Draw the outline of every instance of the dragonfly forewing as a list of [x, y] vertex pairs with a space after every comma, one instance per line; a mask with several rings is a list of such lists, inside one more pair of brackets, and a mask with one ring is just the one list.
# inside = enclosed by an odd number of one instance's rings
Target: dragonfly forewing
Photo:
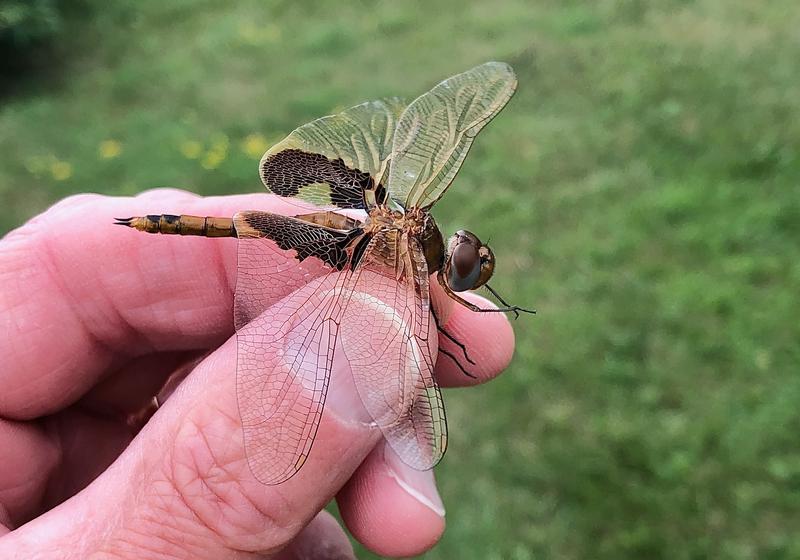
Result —
[[382, 431], [389, 444], [404, 462], [414, 468], [422, 470], [431, 468], [441, 459], [446, 447], [447, 432], [443, 400], [433, 375], [436, 338], [429, 335], [432, 331], [428, 295], [428, 276], [424, 255], [416, 239], [407, 236], [395, 229], [376, 234], [358, 267], [356, 280], [342, 321], [342, 344], [364, 407]]
[[[239, 236], [237, 279], [235, 294], [235, 326], [237, 330], [237, 395], [244, 434], [245, 450], [251, 470], [256, 478], [266, 484], [277, 484], [293, 476], [308, 457], [322, 414], [331, 370], [347, 275], [334, 267], [343, 237], [323, 228], [285, 217], [262, 212], [241, 212], [233, 219]], [[280, 245], [288, 243], [301, 246], [286, 252]]]
[[444, 81], [412, 102], [401, 115], [395, 133], [387, 188], [391, 197], [406, 208], [431, 206], [442, 196], [460, 168], [477, 134], [506, 104], [516, 90], [517, 80], [512, 68], [503, 62], [488, 62]]

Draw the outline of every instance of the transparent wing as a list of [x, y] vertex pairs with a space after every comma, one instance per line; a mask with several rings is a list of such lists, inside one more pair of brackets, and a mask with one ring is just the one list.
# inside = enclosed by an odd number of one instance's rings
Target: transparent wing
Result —
[[439, 462], [446, 449], [447, 431], [443, 400], [433, 375], [435, 343], [430, 336], [431, 323], [427, 266], [421, 247], [415, 238], [404, 236], [395, 229], [375, 234], [356, 271], [355, 282], [342, 322], [342, 345], [352, 371], [357, 389], [365, 408], [382, 431], [387, 441], [404, 462], [413, 468], [423, 470], [431, 468]]
[[[315, 257], [327, 266], [341, 270], [347, 264], [348, 258], [346, 250], [356, 235], [360, 235], [360, 231], [352, 231], [348, 232], [336, 230], [295, 218], [261, 211], [247, 211], [238, 213], [233, 217], [238, 239], [253, 238], [265, 238], [274, 242], [280, 250], [294, 250], [293, 257], [300, 261], [310, 257]], [[271, 290], [277, 289], [270, 286]]]
[[[278, 484], [295, 475], [309, 455], [323, 412], [336, 345], [339, 338], [362, 402], [395, 451], [410, 466], [420, 469], [432, 468], [440, 459], [446, 447], [446, 423], [441, 395], [432, 375], [435, 338], [430, 339], [430, 308], [426, 262], [418, 241], [390, 230], [376, 234], [367, 246], [355, 271], [338, 270], [336, 252], [356, 242], [340, 232], [265, 212], [242, 212], [233, 218], [239, 238], [239, 265], [236, 290], [235, 317], [237, 333], [237, 397], [243, 426], [245, 449], [250, 467], [256, 478], [266, 484]], [[299, 243], [308, 254], [293, 248]]]
[[[266, 484], [278, 484], [294, 475], [306, 459], [313, 443], [324, 405], [342, 308], [346, 299], [342, 294], [349, 272], [340, 272], [319, 257], [329, 255], [338, 242], [323, 228], [318, 228], [321, 233], [316, 239], [288, 218], [260, 212], [246, 212], [235, 216], [239, 245], [239, 264], [235, 300], [235, 324], [237, 331], [237, 398], [243, 426], [245, 450], [251, 470], [256, 478]], [[299, 251], [282, 251], [279, 244], [294, 236], [306, 239], [307, 247], [318, 248], [301, 260]]]
[[387, 189], [390, 196], [405, 208], [430, 206], [438, 200], [450, 184], [463, 162], [476, 135], [505, 105], [514, 93], [517, 83], [516, 76], [509, 65], [499, 62], [489, 62], [445, 80], [412, 102], [401, 115], [394, 135]]
[[406, 104], [397, 98], [392, 98], [363, 103], [335, 115], [323, 117], [300, 127], [265, 153], [259, 165], [261, 179], [269, 191], [283, 197], [296, 198], [320, 207], [357, 208], [366, 210], [365, 191], [375, 190], [383, 181], [398, 116]]

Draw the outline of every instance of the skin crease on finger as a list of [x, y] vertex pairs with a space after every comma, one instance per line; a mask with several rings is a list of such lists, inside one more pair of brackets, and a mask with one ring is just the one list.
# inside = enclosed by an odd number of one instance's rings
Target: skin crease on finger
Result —
[[[12, 357], [0, 374], [0, 385], [7, 388], [0, 396], [0, 417], [24, 419], [50, 413], [75, 400], [119, 361], [158, 350], [181, 351], [214, 348], [232, 333], [232, 287], [235, 283], [236, 249], [234, 240], [176, 239], [165, 236], [142, 237], [139, 233], [114, 229], [109, 217], [120, 212], [152, 212], [156, 208], [174, 208], [203, 215], [232, 215], [237, 209], [258, 207], [295, 214], [298, 209], [266, 195], [202, 199], [175, 190], [158, 190], [132, 199], [85, 196], [71, 198], [7, 237], [0, 243], [0, 320], [9, 336], [0, 341], [0, 355]], [[457, 305], [453, 311], [458, 319], [467, 313], [478, 323], [497, 326], [486, 333], [498, 333], [497, 344], [485, 346], [484, 351], [509, 353], [512, 347], [499, 337], [514, 336], [505, 317], [495, 313], [476, 315]], [[462, 374], [440, 378], [443, 385], [472, 383]], [[446, 327], [456, 336], [469, 321], [450, 320]], [[445, 299], [436, 282], [431, 283], [434, 298]], [[46, 344], [51, 348], [49, 353], [33, 352]], [[473, 373], [481, 380], [489, 377], [480, 370]], [[454, 351], [449, 340], [443, 346]]]
[[[487, 380], [497, 374], [509, 361], [512, 347], [508, 340], [513, 340], [513, 334], [505, 317], [501, 314], [491, 313], [478, 316], [459, 306], [457, 307], [449, 318], [447, 325], [448, 331], [468, 343], [469, 350], [475, 357], [479, 357], [478, 364], [472, 371], [478, 379], [476, 380], [466, 377], [455, 367], [449, 368], [445, 365], [447, 362], [440, 359], [437, 365], [437, 376], [444, 385], [467, 385]], [[83, 205], [90, 205], [100, 203], [106, 204], [111, 200], [115, 202], [114, 206], [132, 206], [130, 201], [140, 199], [108, 199], [97, 197], [83, 200], [75, 207], [70, 210], [94, 213], [92, 208], [87, 208]], [[223, 205], [218, 201], [211, 201], [207, 199], [198, 199], [190, 196], [187, 200], [172, 203], [173, 206], [190, 207], [196, 204], [200, 211], [195, 213], [219, 214], [223, 211], [217, 211], [202, 205], [209, 205], [214, 204]], [[239, 209], [255, 206], [251, 203], [225, 201], [225, 205], [235, 206]], [[361, 500], [360, 502], [365, 508], [376, 501], [375, 497], [380, 497], [380, 494], [373, 493], [365, 495], [373, 496], [367, 500]], [[356, 476], [353, 480], [373, 477], [372, 471], [364, 471], [365, 474]], [[222, 260], [226, 262], [225, 270], [230, 271], [231, 269], [235, 270], [235, 266], [231, 267], [229, 260], [225, 261], [224, 253], [217, 253], [223, 256]], [[161, 243], [164, 244], [168, 241], [172, 243], [179, 242], [185, 243], [188, 240], [178, 240], [161, 238]], [[142, 453], [144, 457], [148, 451], [134, 444], [131, 449], [138, 449], [138, 453]], [[204, 258], [207, 260], [208, 249], [205, 252], [197, 251], [197, 258]], [[183, 259], [183, 253], [179, 255], [171, 250], [167, 252], [172, 254], [175, 259]], [[210, 309], [216, 316], [218, 307], [203, 308], [203, 313]], [[236, 442], [241, 442], [236, 438], [227, 437], [221, 439], [230, 443], [231, 439]], [[120, 473], [120, 467], [116, 464], [110, 471]], [[483, 299], [473, 295], [468, 295], [474, 302]], [[215, 297], [225, 297], [230, 298], [230, 294], [221, 294], [217, 293]], [[373, 545], [378, 549], [382, 546], [377, 540]], [[229, 421], [233, 423], [237, 422], [236, 418], [230, 416]], [[163, 410], [158, 414], [162, 416], [167, 414], [167, 410]], [[333, 488], [328, 491], [332, 494], [337, 488]], [[159, 206], [163, 208], [164, 202], [158, 202]], [[164, 194], [170, 194], [175, 195], [172, 191], [168, 191]], [[229, 381], [233, 374], [231, 372], [227, 379]], [[185, 212], [192, 213], [191, 207]], [[148, 202], [151, 208], [153, 208], [153, 203]], [[263, 490], [263, 485], [256, 487]], [[229, 316], [223, 320], [230, 321]], [[483, 359], [483, 355], [487, 355], [487, 359]], [[141, 242], [138, 237], [136, 242]], [[191, 332], [188, 336], [194, 336]], [[380, 488], [379, 484], [374, 487]], [[296, 212], [298, 210], [294, 209], [292, 211]], [[227, 429], [222, 430], [224, 433]], [[155, 243], [155, 239], [151, 242]], [[201, 240], [207, 242], [209, 240]], [[230, 255], [226, 258], [230, 259]], [[105, 479], [105, 475], [101, 479]], [[235, 260], [235, 253], [233, 256]]]
[[[85, 492], [53, 511], [19, 530], [14, 536], [25, 539], [26, 534], [47, 531], [41, 524], [52, 520], [72, 502], [70, 519], [88, 517], [74, 510], [91, 501], [96, 488], [114, 487], [113, 476], [123, 474], [124, 478], [143, 481], [146, 491], [144, 497], [128, 486], [120, 504], [109, 503], [104, 492], [91, 509], [95, 518], [104, 519], [119, 530], [115, 533], [97, 529], [104, 538], [101, 550], [116, 550], [130, 555], [156, 545], [135, 540], [143, 532], [145, 539], [154, 539], [161, 551], [177, 554], [172, 548], [176, 534], [193, 536], [192, 542], [202, 543], [203, 550], [217, 551], [217, 558], [227, 550], [268, 551], [288, 542], [345, 482], [381, 435], [363, 422], [342, 424], [335, 412], [345, 410], [338, 395], [346, 385], [337, 382], [332, 389], [330, 414], [324, 416], [314, 453], [297, 476], [276, 487], [269, 487], [270, 499], [265, 501], [254, 497], [264, 493], [264, 487], [249, 475], [238, 438], [231, 437], [239, 431], [237, 410], [230, 380], [235, 362], [234, 344], [230, 342], [203, 363], [133, 443], [120, 460]], [[164, 455], [154, 455], [140, 449], [149, 441], [173, 441], [175, 447]], [[133, 472], [125, 472], [131, 456], [143, 460]], [[199, 550], [191, 550], [191, 557], [201, 557]], [[103, 506], [115, 513], [108, 516], [103, 514]], [[168, 430], [164, 435], [153, 434], [160, 428]], [[124, 536], [126, 528], [134, 534]]]
[[[218, 213], [231, 215], [243, 207], [265, 207], [290, 210], [269, 197], [232, 197], [228, 199], [201, 199], [179, 191], [161, 190], [133, 198], [123, 199], [84, 195], [68, 199], [4, 238], [0, 247], [0, 324], [9, 335], [0, 341], [0, 354], [13, 359], [0, 374], [0, 385], [9, 388], [0, 395], [0, 416], [21, 420], [49, 413], [73, 402], [107, 371], [121, 367], [129, 358], [161, 350], [182, 351], [215, 348], [233, 333], [233, 296], [231, 286], [235, 284], [236, 240], [178, 239], [156, 236], [147, 237], [112, 226], [112, 217], [118, 213], [151, 212], [160, 207], [188, 213]], [[49, 344], [52, 352], [42, 353], [38, 349]]]
[[[323, 416], [314, 451], [298, 474], [281, 485], [265, 486], [253, 478], [242, 452], [237, 405], [230, 381], [235, 365], [235, 345], [230, 341], [204, 361], [158, 412], [117, 462], [80, 494], [0, 540], [0, 558], [14, 550], [30, 558], [83, 558], [93, 553], [114, 552], [124, 557], [171, 555], [180, 558], [227, 558], [234, 551], [269, 552], [288, 544], [341, 487], [381, 436], [375, 429], [363, 424], [344, 423], [331, 413]], [[82, 528], [81, 542], [75, 542], [75, 520]], [[74, 554], [64, 555], [64, 546]]]
[[18, 423], [0, 419], [0, 454], [2, 458], [0, 469], [0, 517], [0, 523], [10, 528], [15, 520], [29, 519], [38, 513], [47, 490], [46, 479], [56, 469], [59, 458], [59, 451], [48, 436], [36, 425]]

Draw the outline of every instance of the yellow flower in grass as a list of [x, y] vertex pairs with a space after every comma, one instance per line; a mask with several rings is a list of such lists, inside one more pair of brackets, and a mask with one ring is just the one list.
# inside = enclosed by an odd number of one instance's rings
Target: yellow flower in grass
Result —
[[99, 154], [102, 159], [112, 159], [118, 157], [122, 152], [122, 144], [118, 141], [111, 139], [104, 141], [100, 143], [98, 150]]
[[210, 151], [206, 153], [201, 162], [202, 167], [206, 169], [211, 170], [216, 169], [219, 165], [225, 158], [225, 154]]
[[200, 164], [206, 169], [215, 169], [226, 159], [229, 141], [226, 135], [218, 135], [215, 139], [203, 158]]
[[244, 153], [252, 158], [260, 158], [269, 147], [269, 143], [263, 135], [256, 133], [246, 136], [241, 143], [241, 148]]
[[63, 181], [69, 179], [73, 173], [73, 169], [71, 164], [67, 162], [55, 159], [50, 166], [50, 171], [53, 178], [57, 181]]
[[196, 159], [202, 154], [203, 150], [203, 146], [200, 142], [192, 140], [187, 140], [180, 144], [179, 148], [183, 156], [188, 159]]
[[214, 136], [211, 147], [211, 150], [215, 150], [226, 151], [229, 145], [229, 138], [224, 133], [220, 133]]

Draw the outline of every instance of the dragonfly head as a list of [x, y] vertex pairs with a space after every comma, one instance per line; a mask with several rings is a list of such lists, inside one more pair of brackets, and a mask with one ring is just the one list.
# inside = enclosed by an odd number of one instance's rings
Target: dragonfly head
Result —
[[493, 273], [495, 262], [494, 256], [490, 248], [482, 243], [473, 233], [465, 230], [458, 230], [448, 241], [443, 272], [448, 286], [455, 292], [474, 290], [488, 282]]

